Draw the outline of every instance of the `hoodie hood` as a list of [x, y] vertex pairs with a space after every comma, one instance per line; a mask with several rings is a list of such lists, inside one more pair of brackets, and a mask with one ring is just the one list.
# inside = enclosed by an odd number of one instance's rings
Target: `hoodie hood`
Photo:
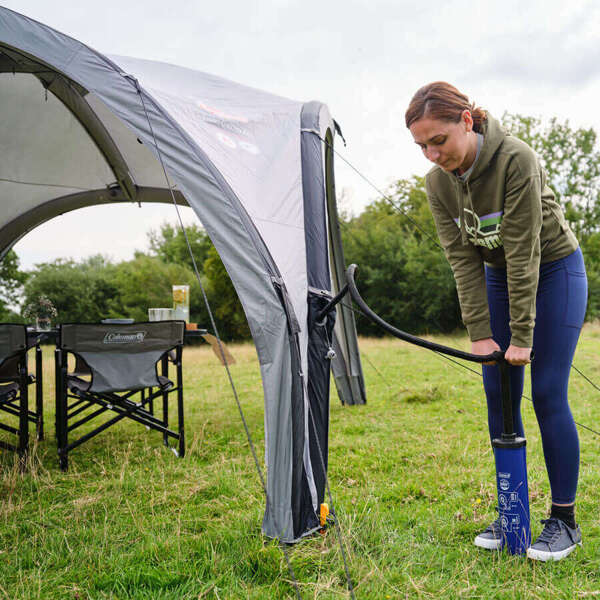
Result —
[[498, 120], [493, 117], [488, 113], [486, 113], [487, 119], [483, 124], [481, 133], [484, 137], [483, 144], [478, 158], [474, 168], [468, 179], [471, 182], [478, 178], [485, 170], [504, 140], [509, 134], [502, 128]]
[[[483, 174], [489, 165], [495, 154], [508, 134], [501, 126], [498, 120], [486, 112], [486, 119], [482, 126], [483, 143], [480, 151], [477, 157], [473, 170], [464, 182], [459, 180], [459, 178], [453, 173], [444, 172], [446, 176], [450, 178], [457, 197], [459, 208], [459, 223], [462, 245], [469, 244], [466, 227], [465, 207], [471, 214], [475, 213], [471, 196], [470, 184]], [[475, 242], [477, 244], [478, 234], [478, 228], [474, 228]], [[461, 188], [464, 189], [465, 194], [461, 193]]]

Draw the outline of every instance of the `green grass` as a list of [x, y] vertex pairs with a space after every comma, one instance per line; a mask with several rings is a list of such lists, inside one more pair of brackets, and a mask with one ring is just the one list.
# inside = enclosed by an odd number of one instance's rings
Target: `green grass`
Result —
[[[0, 599], [167, 599], [294, 598], [294, 591], [281, 550], [259, 532], [265, 500], [225, 372], [207, 346], [185, 350], [187, 456], [180, 460], [162, 446], [162, 437], [134, 423], [121, 423], [71, 453], [69, 473], [58, 471], [53, 426], [52, 349], [45, 348], [46, 439], [34, 448], [27, 473], [20, 473], [11, 454], [0, 453]], [[487, 436], [485, 402], [480, 378], [426, 351], [389, 339], [362, 339], [361, 344], [369, 405], [343, 408], [332, 393], [330, 440], [330, 481], [357, 598], [572, 598], [600, 596], [600, 476], [598, 466], [600, 437], [580, 429], [582, 456], [577, 514], [584, 533], [584, 547], [559, 564], [544, 564], [476, 549], [471, 540], [496, 515], [493, 460]], [[347, 598], [345, 574], [333, 528], [288, 549], [303, 598]], [[231, 346], [238, 363], [231, 368], [259, 456], [264, 454], [262, 395], [258, 366], [252, 345]], [[539, 433], [530, 402], [524, 400], [523, 415], [527, 433], [531, 507], [535, 536], [550, 503]], [[574, 372], [569, 387], [576, 420], [600, 430], [600, 394]], [[600, 327], [587, 326], [574, 363], [593, 380], [600, 381]], [[434, 338], [466, 350], [465, 337]]]

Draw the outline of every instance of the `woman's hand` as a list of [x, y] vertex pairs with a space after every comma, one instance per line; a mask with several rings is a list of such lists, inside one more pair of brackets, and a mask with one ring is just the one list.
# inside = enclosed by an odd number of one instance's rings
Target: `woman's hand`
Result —
[[511, 344], [507, 350], [505, 354], [505, 360], [512, 365], [517, 366], [525, 365], [531, 363], [531, 347], [526, 348], [515, 346]]
[[[484, 338], [486, 339], [479, 340], [472, 342], [471, 353], [478, 355], [487, 355], [500, 350], [500, 348], [496, 342], [491, 338]], [[488, 365], [493, 365], [497, 363], [493, 362], [495, 361], [482, 363]]]

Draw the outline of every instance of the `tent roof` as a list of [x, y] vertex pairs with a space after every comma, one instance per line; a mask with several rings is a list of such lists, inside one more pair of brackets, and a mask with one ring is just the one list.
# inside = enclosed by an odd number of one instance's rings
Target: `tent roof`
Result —
[[[21, 50], [5, 44], [0, 40], [0, 98], [5, 126], [0, 129], [0, 198], [18, 198], [18, 202], [6, 203], [0, 214], [0, 253], [4, 252], [29, 231], [43, 222], [65, 212], [89, 205], [127, 201], [146, 202], [172, 202], [165, 175], [155, 155], [125, 123], [94, 93]], [[133, 73], [144, 82], [146, 88], [169, 103], [179, 104], [200, 129], [215, 126], [216, 134], [211, 136], [217, 149], [232, 143], [238, 129], [252, 122], [265, 122], [281, 113], [282, 105], [300, 112], [301, 104], [211, 75], [165, 63], [116, 56], [112, 58], [123, 71]], [[251, 162], [256, 148], [248, 141], [243, 147]], [[224, 154], [221, 167], [226, 170], [231, 157]], [[230, 108], [227, 113], [219, 107], [224, 100]], [[188, 203], [180, 193], [176, 200], [183, 204]], [[276, 156], [279, 148], [271, 146], [272, 153]], [[170, 182], [173, 190], [178, 190], [176, 182]], [[223, 123], [228, 125], [230, 133], [222, 128]]]

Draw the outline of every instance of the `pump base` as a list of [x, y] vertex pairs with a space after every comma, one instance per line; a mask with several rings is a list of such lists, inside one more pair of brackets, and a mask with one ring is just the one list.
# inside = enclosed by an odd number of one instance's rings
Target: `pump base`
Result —
[[504, 436], [500, 439], [494, 439], [493, 443], [496, 467], [498, 498], [498, 505], [504, 545], [511, 554], [525, 554], [531, 543], [531, 536], [528, 491], [526, 459], [526, 443], [524, 438]]

